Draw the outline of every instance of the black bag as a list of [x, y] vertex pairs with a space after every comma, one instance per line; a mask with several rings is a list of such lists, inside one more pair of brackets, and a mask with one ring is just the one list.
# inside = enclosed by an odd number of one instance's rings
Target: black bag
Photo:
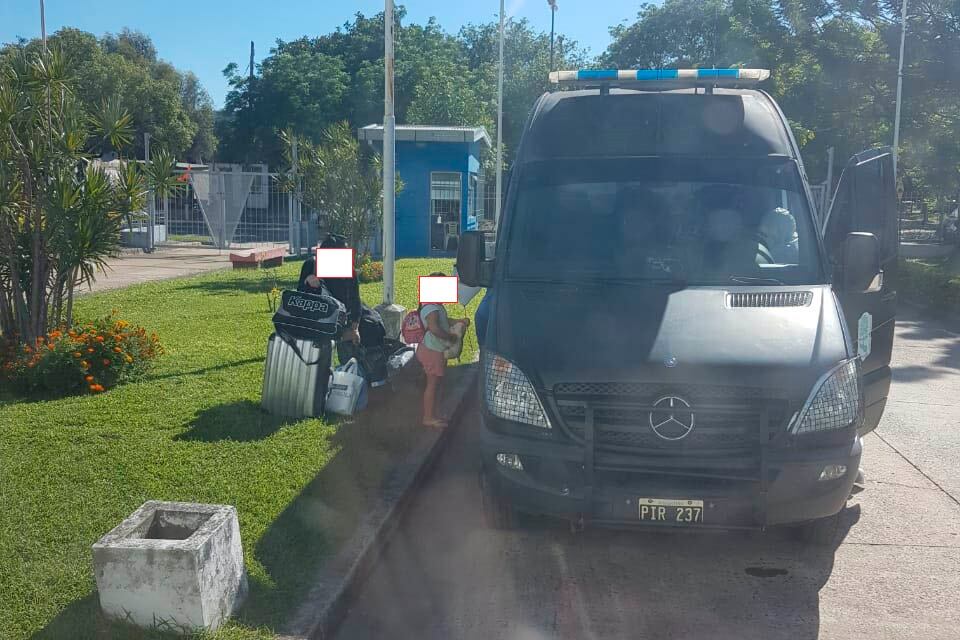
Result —
[[386, 329], [380, 314], [375, 310], [363, 305], [360, 319], [358, 323], [358, 332], [360, 336], [362, 345], [366, 347], [382, 346], [386, 335]]
[[327, 341], [338, 338], [347, 324], [347, 310], [340, 301], [329, 295], [287, 290], [282, 293], [280, 305], [273, 318], [276, 333], [286, 341], [295, 340]]
[[378, 386], [384, 383], [389, 375], [388, 359], [403, 350], [412, 350], [412, 348], [397, 340], [389, 339], [384, 339], [376, 346], [366, 346], [362, 341], [360, 347], [351, 342], [342, 342], [337, 345], [338, 353], [341, 363], [346, 362], [351, 358], [356, 358], [360, 364], [364, 376], [371, 386]]

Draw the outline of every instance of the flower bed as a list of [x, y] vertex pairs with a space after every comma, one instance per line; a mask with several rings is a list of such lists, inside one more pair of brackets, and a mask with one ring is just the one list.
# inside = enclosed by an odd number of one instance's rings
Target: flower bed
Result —
[[383, 280], [383, 262], [373, 261], [367, 253], [362, 259], [359, 270], [359, 279], [361, 283], [379, 282]]
[[142, 327], [136, 327], [112, 315], [68, 329], [56, 329], [37, 339], [34, 345], [10, 345], [0, 357], [0, 375], [21, 393], [63, 396], [81, 393], [99, 393], [136, 377], [144, 372], [153, 360], [164, 352], [156, 333], [150, 334]]

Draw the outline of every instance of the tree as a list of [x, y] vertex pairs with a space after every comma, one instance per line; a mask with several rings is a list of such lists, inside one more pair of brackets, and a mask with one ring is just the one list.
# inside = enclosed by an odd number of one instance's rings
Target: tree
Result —
[[430, 68], [430, 73], [425, 75], [414, 88], [414, 94], [407, 111], [406, 122], [410, 124], [430, 124], [472, 126], [483, 126], [492, 131], [494, 124], [492, 113], [494, 106], [482, 78], [462, 66], [445, 61], [440, 61]]
[[343, 67], [343, 60], [317, 51], [309, 39], [302, 39], [288, 43], [280, 41], [260, 66], [260, 76], [253, 79], [238, 75], [236, 65], [230, 66], [224, 71], [234, 88], [227, 97], [225, 110], [231, 117], [224, 122], [229, 128], [225, 133], [229, 141], [224, 150], [231, 158], [249, 163], [265, 160], [276, 165], [282, 150], [276, 135], [276, 131], [292, 127], [313, 141], [319, 140], [327, 127], [342, 117], [342, 103], [348, 80]]
[[[506, 25], [504, 43], [503, 140], [507, 151], [517, 148], [528, 114], [537, 98], [545, 92], [557, 88], [549, 83], [549, 33], [535, 31], [526, 19], [509, 21]], [[498, 51], [498, 24], [493, 22], [479, 25], [468, 25], [461, 29], [458, 36], [468, 68], [480, 78], [477, 84], [482, 95], [489, 96], [487, 105], [490, 121], [495, 122]], [[555, 63], [558, 69], [588, 67], [587, 55], [577, 43], [559, 34], [555, 42]], [[491, 134], [495, 134], [495, 129], [491, 126]]]
[[[179, 156], [194, 162], [209, 158], [217, 148], [213, 130], [213, 107], [209, 98], [193, 74], [182, 74], [169, 64], [158, 59], [155, 47], [147, 35], [125, 29], [119, 35], [108, 34], [99, 40], [92, 34], [72, 28], [63, 28], [49, 37], [49, 48], [63, 51], [70, 74], [75, 79], [73, 92], [89, 112], [96, 112], [107, 99], [113, 99], [133, 117], [134, 125], [130, 152], [142, 159], [144, 133], [150, 133], [154, 141]], [[11, 44], [0, 48], [0, 66], [22, 54], [39, 55], [43, 47], [39, 39]]]
[[[241, 75], [235, 63], [224, 70], [233, 87], [218, 129], [223, 140], [222, 157], [278, 163], [282, 157], [275, 132], [289, 127], [316, 144], [322, 140], [322, 131], [332, 122], [344, 120], [357, 127], [381, 121], [383, 112], [383, 13], [368, 17], [361, 14], [333, 32], [314, 38], [306, 37], [290, 42], [279, 42], [259, 67], [259, 76]], [[405, 13], [401, 7], [396, 13], [395, 113], [398, 123], [486, 126], [493, 135], [496, 118], [497, 30], [496, 24], [470, 25], [454, 36], [443, 31], [433, 18], [425, 24], [404, 24]], [[519, 139], [526, 114], [534, 101], [548, 87], [549, 35], [534, 31], [526, 21], [510, 21], [506, 37], [505, 132], [506, 147], [512, 148]], [[576, 44], [561, 36], [557, 40], [557, 57], [561, 65], [580, 65], [586, 57]]]
[[[835, 147], [839, 163], [860, 149], [892, 143], [895, 106], [896, 69], [900, 35], [900, 0], [860, 1], [840, 0], [739, 0], [666, 0], [661, 6], [642, 5], [635, 22], [611, 28], [614, 41], [602, 57], [603, 64], [622, 67], [703, 66], [738, 66], [770, 68], [772, 75], [765, 87], [784, 108], [802, 151], [807, 171], [815, 181], [826, 176], [826, 148]], [[960, 173], [960, 66], [960, 7], [955, 0], [935, 0], [912, 4], [905, 59], [900, 171], [942, 199], [956, 194]]]
[[71, 76], [66, 54], [58, 47], [50, 51], [33, 54], [24, 51], [8, 58], [0, 70], [0, 254], [3, 260], [0, 270], [0, 329], [5, 339], [15, 338], [31, 343], [53, 325], [72, 321], [72, 298], [75, 287], [92, 280], [106, 257], [117, 250], [123, 217], [143, 206], [145, 191], [143, 179], [135, 163], [124, 164], [115, 177], [89, 158], [90, 148], [107, 146], [120, 151], [130, 143], [133, 128], [130, 114], [113, 106], [116, 100], [108, 100], [96, 114], [87, 110], [74, 91], [75, 79]]
[[[324, 132], [322, 142], [318, 144], [287, 131], [281, 134], [287, 166], [292, 167], [293, 145], [296, 138], [298, 157], [298, 174], [290, 172], [281, 177], [281, 188], [298, 193], [302, 202], [311, 208], [324, 214], [332, 231], [347, 237], [352, 247], [361, 246], [379, 226], [382, 219], [381, 165], [379, 155], [364, 152], [348, 122], [340, 122], [332, 125]], [[403, 188], [398, 179], [397, 191]]]

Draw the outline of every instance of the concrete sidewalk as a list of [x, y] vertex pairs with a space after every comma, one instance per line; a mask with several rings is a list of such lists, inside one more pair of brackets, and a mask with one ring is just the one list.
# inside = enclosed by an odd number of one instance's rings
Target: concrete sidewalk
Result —
[[99, 274], [90, 289], [84, 288], [79, 291], [80, 294], [120, 288], [135, 284], [198, 274], [230, 267], [229, 250], [218, 251], [214, 247], [178, 247], [160, 248], [152, 253], [129, 253], [108, 260], [107, 272]]

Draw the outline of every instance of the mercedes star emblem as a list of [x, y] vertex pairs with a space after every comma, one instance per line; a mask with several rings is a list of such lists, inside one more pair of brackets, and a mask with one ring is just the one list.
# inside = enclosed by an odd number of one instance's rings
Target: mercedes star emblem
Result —
[[676, 396], [664, 396], [656, 401], [653, 405], [653, 410], [649, 414], [650, 427], [657, 436], [665, 440], [672, 441], [683, 439], [693, 430], [695, 422], [694, 413], [688, 401]]

